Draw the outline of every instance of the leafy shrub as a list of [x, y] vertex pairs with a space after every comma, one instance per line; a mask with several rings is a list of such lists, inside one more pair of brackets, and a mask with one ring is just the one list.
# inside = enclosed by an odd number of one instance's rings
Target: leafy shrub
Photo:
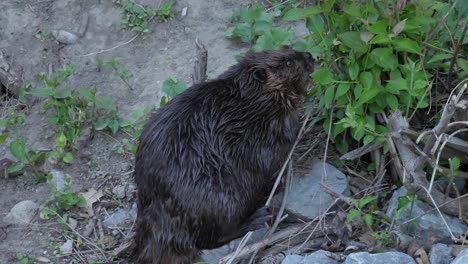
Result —
[[156, 10], [155, 10], [148, 6], [143, 6], [137, 3], [133, 0], [113, 0], [113, 2], [121, 6], [121, 13], [123, 17], [121, 23], [121, 27], [126, 29], [127, 27], [133, 31], [146, 33], [150, 32], [149, 25], [150, 20], [154, 17], [157, 16], [161, 22], [166, 22], [170, 19], [174, 17], [174, 15], [171, 10], [174, 2], [173, 1], [169, 1], [163, 4]]
[[96, 87], [91, 88], [87, 88], [80, 86], [76, 89], [71, 89], [68, 81], [69, 77], [74, 73], [75, 66], [71, 64], [56, 72], [51, 77], [44, 73], [38, 74], [38, 80], [42, 82], [44, 86], [33, 89], [29, 93], [40, 98], [46, 99], [41, 111], [44, 112], [50, 109], [54, 109], [48, 117], [49, 122], [53, 124], [56, 132], [55, 137], [55, 147], [49, 156], [60, 158], [67, 163], [73, 162], [73, 156], [71, 152], [85, 125], [90, 123], [95, 124], [94, 128], [99, 130], [108, 127], [111, 131], [115, 133], [119, 127], [117, 107], [109, 97], [96, 97]]
[[[255, 7], [250, 10], [241, 9], [239, 23], [227, 30], [226, 36], [239, 38], [244, 42], [256, 42], [253, 49], [257, 51], [282, 47], [290, 42], [295, 49], [309, 52], [320, 62], [320, 66], [311, 76], [316, 83], [316, 88], [309, 94], [320, 98], [319, 107], [331, 111], [333, 115], [323, 113], [324, 129], [328, 133], [331, 122], [331, 138], [342, 153], [347, 152], [350, 144], [358, 142], [364, 144], [384, 142], [384, 136], [389, 130], [378, 122], [376, 116], [391, 111], [401, 110], [409, 120], [414, 116], [417, 110], [427, 108], [432, 87], [432, 70], [441, 68], [464, 77], [468, 72], [465, 56], [466, 52], [459, 52], [455, 58], [454, 45], [460, 41], [468, 12], [466, 6], [463, 10], [460, 3], [451, 10], [450, 4], [435, 0], [403, 2], [399, 1], [375, 1], [333, 0], [320, 2], [317, 6], [310, 6], [302, 8], [284, 8], [279, 16], [276, 10], [271, 13], [263, 12], [261, 7]], [[283, 23], [300, 20], [304, 20], [309, 33], [306, 37], [293, 41], [286, 37], [273, 34], [275, 30], [284, 32], [284, 28], [272, 27], [273, 19], [280, 16]], [[447, 15], [444, 26], [439, 26], [441, 18]], [[461, 44], [467, 44], [466, 37]], [[456, 62], [450, 67], [450, 61]]]

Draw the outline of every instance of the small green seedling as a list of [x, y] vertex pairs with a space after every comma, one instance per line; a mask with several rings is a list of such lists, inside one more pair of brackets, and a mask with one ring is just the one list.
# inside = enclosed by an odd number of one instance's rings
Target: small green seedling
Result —
[[69, 211], [73, 207], [75, 206], [83, 209], [86, 205], [86, 201], [82, 194], [78, 194], [70, 187], [71, 177], [65, 177], [65, 190], [61, 191], [57, 190], [51, 181], [51, 174], [48, 177], [49, 187], [52, 192], [51, 196], [41, 208], [40, 211], [40, 217], [43, 219], [48, 219], [54, 215], [59, 215]]
[[169, 1], [159, 6], [161, 7], [157, 10], [156, 14], [161, 22], [166, 22], [174, 17], [174, 13], [171, 10], [172, 7], [174, 3], [174, 1]]
[[166, 105], [166, 104], [170, 99], [174, 98], [178, 95], [183, 92], [187, 89], [187, 84], [184, 82], [178, 81], [175, 77], [171, 76], [166, 80], [164, 82], [162, 87], [162, 91], [168, 96], [163, 96], [160, 101], [160, 106], [162, 107]]
[[98, 64], [98, 67], [104, 66], [108, 66], [114, 70], [114, 74], [115, 76], [120, 78], [130, 89], [134, 88], [130, 85], [130, 81], [133, 76], [127, 68], [121, 62], [122, 58], [120, 57], [112, 57], [105, 60], [103, 60], [98, 56], [96, 56], [96, 60]]

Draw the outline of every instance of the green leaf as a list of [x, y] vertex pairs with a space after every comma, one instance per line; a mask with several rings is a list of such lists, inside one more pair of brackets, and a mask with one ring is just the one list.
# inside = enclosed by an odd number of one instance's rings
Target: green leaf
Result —
[[360, 33], [358, 32], [346, 32], [338, 35], [339, 39], [343, 42], [344, 45], [353, 50], [355, 50], [359, 53], [365, 53], [367, 50], [367, 45], [361, 40]]
[[329, 109], [334, 98], [334, 87], [332, 86], [330, 87], [327, 88], [329, 89], [326, 89], [324, 97], [325, 106], [328, 110]]
[[86, 205], [86, 201], [82, 194], [79, 194], [78, 199], [77, 203], [76, 201], [76, 206], [81, 208], [85, 208], [87, 204]]
[[468, 61], [460, 58], [461, 59], [458, 59], [456, 60], [459, 67], [460, 66], [463, 70], [464, 72], [468, 72]]
[[451, 162], [453, 170], [456, 171], [459, 169], [460, 165], [460, 159], [457, 157], [453, 157], [455, 158], [452, 158], [450, 162]]
[[323, 19], [320, 15], [317, 15], [307, 18], [306, 22], [306, 26], [317, 38], [323, 35], [324, 27], [324, 23]]
[[359, 106], [363, 104], [368, 102], [375, 97], [380, 93], [380, 89], [377, 87], [373, 87], [375, 88], [367, 89], [363, 90], [363, 91], [358, 100], [356, 104], [356, 106]]
[[8, 127], [9, 126], [11, 122], [7, 119], [0, 119], [0, 128], [4, 129]]
[[398, 99], [395, 95], [391, 94], [386, 94], [385, 98], [388, 105], [394, 113], [398, 108]]
[[360, 81], [364, 89], [369, 89], [373, 87], [373, 82], [374, 78], [372, 74], [373, 73], [367, 72], [362, 72], [360, 75]]
[[340, 83], [337, 89], [336, 96], [334, 97], [338, 98], [347, 93], [349, 90], [351, 86], [351, 84], [349, 83]]
[[365, 196], [358, 201], [358, 208], [362, 209], [368, 204], [374, 201], [378, 198], [376, 195], [372, 195], [370, 196]]
[[400, 90], [407, 90], [407, 84], [406, 80], [400, 77], [401, 78], [393, 79], [387, 81], [387, 85], [385, 87], [386, 92], [387, 92], [398, 95], [399, 93], [400, 95]]
[[56, 145], [61, 148], [64, 148], [66, 146], [67, 140], [67, 139], [64, 133], [58, 133], [55, 138]]
[[428, 60], [427, 60], [426, 64], [429, 65], [436, 62], [452, 58], [454, 56], [450, 54], [438, 54], [436, 55], [435, 55]]
[[398, 62], [397, 58], [393, 53], [393, 51], [389, 48], [375, 48], [371, 53], [371, 54], [370, 58], [378, 65], [384, 68], [385, 69], [393, 70], [397, 68]]
[[86, 88], [80, 86], [79, 88], [78, 86], [78, 91], [80, 95], [88, 101], [90, 102], [94, 102], [95, 98], [95, 90], [93, 90]]
[[260, 20], [261, 21], [257, 21], [253, 26], [253, 30], [256, 35], [259, 35], [267, 33], [265, 32], [271, 31], [272, 26], [271, 22]]
[[332, 73], [327, 69], [324, 68], [317, 71], [316, 71], [312, 74], [312, 78], [320, 84], [324, 85], [329, 84], [335, 81], [333, 78]]
[[283, 15], [282, 20], [285, 21], [293, 21], [313, 16], [318, 14], [321, 13], [321, 9], [315, 6], [309, 6], [311, 7], [303, 8], [293, 8], [289, 10]]
[[369, 229], [372, 229], [373, 222], [373, 218], [371, 214], [364, 214], [362, 218], [363, 218], [363, 220], [366, 224]]
[[0, 137], [0, 144], [3, 144], [5, 142], [9, 135], [7, 134], [1, 134]]
[[387, 44], [392, 43], [392, 39], [386, 34], [379, 34], [381, 35], [377, 35], [368, 43], [373, 44]]
[[39, 97], [52, 97], [55, 93], [54, 89], [49, 87], [44, 87], [46, 88], [36, 88], [30, 92], [33, 95]]
[[114, 135], [118, 130], [119, 128], [119, 122], [116, 120], [111, 120], [108, 124], [108, 125]]
[[73, 162], [73, 157], [72, 153], [68, 152], [66, 152], [63, 157], [63, 160], [64, 162], [69, 164]]
[[359, 72], [359, 67], [358, 63], [354, 62], [348, 69], [349, 75], [351, 80], [356, 80], [357, 77]]
[[240, 16], [242, 20], [248, 23], [250, 23], [254, 22], [255, 19], [259, 18], [262, 12], [262, 9], [258, 7], [253, 8], [255, 9], [250, 10], [243, 8], [241, 8], [240, 12]]
[[401, 218], [400, 217], [400, 216], [404, 210], [410, 202], [410, 198], [409, 200], [408, 196], [399, 196], [397, 200], [397, 207], [395, 217], [397, 219]]
[[24, 162], [18, 162], [18, 163], [11, 165], [7, 168], [7, 172], [8, 174], [15, 173], [20, 171], [24, 168], [25, 164]]
[[239, 24], [234, 27], [231, 28], [226, 31], [225, 34], [228, 37], [238, 37], [240, 38], [242, 42], [246, 42], [247, 43], [251, 41], [253, 37], [252, 34], [250, 25], [243, 23], [244, 24]]
[[95, 129], [97, 130], [101, 130], [105, 129], [108, 125], [109, 120], [108, 119], [100, 118], [96, 121], [95, 125]]
[[11, 154], [20, 162], [24, 162], [26, 159], [25, 143], [24, 139], [20, 138], [17, 138], [17, 139], [11, 142], [9, 147], [10, 149]]
[[363, 140], [364, 145], [366, 145], [372, 142], [375, 138], [373, 135], [366, 135]]
[[362, 93], [363, 87], [361, 84], [359, 84], [355, 86], [354, 91], [354, 96], [355, 98], [359, 98]]
[[136, 26], [132, 28], [133, 31], [140, 32], [144, 30], [143, 27], [139, 26]]
[[177, 96], [179, 94], [183, 92], [187, 89], [187, 85], [183, 82], [180, 82], [176, 80], [176, 79], [172, 77], [164, 81], [162, 89], [169, 97], [173, 98]]
[[388, 25], [387, 20], [380, 20], [378, 21], [369, 27], [369, 31], [375, 34], [382, 35], [387, 35], [387, 27]]
[[357, 217], [361, 215], [360, 211], [357, 210], [353, 208], [348, 212], [345, 222], [347, 224], [348, 224]]
[[333, 139], [335, 139], [337, 135], [338, 135], [344, 131], [345, 129], [345, 128], [342, 123], [335, 123], [335, 125], [333, 129]]
[[71, 97], [71, 89], [67, 88], [62, 88], [64, 89], [60, 89], [56, 90], [56, 92], [54, 96], [55, 98], [62, 99], [66, 98]]
[[362, 17], [361, 10], [359, 6], [355, 4], [348, 4], [350, 5], [346, 5], [343, 9], [345, 13], [349, 15], [354, 19], [358, 19]]
[[167, 100], [166, 96], [162, 96], [160, 100], [160, 107], [163, 107], [167, 104]]
[[55, 116], [48, 116], [47, 118], [50, 123], [53, 124], [58, 124], [59, 120], [60, 120], [59, 117]]
[[420, 45], [416, 42], [410, 39], [406, 38], [397, 38], [399, 39], [395, 39], [395, 49], [398, 51], [404, 51], [414, 53], [420, 55], [422, 55]]

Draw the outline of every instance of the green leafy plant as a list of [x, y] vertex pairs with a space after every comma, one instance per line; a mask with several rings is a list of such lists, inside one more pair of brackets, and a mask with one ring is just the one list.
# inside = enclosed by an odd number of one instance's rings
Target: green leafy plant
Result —
[[9, 166], [8, 167], [6, 173], [11, 174], [19, 172], [27, 165], [33, 170], [37, 177], [41, 176], [36, 167], [44, 164], [45, 158], [45, 152], [37, 152], [33, 150], [27, 150], [25, 144], [24, 138], [20, 136], [18, 126], [24, 123], [25, 117], [21, 114], [19, 114], [14, 111], [15, 110], [9, 109], [7, 118], [0, 120], [0, 129], [1, 129], [7, 132], [0, 135], [0, 144], [3, 144], [10, 137], [14, 138], [9, 144], [9, 149], [10, 153], [14, 156], [17, 162]]
[[[426, 38], [436, 26], [438, 18], [446, 14], [450, 5], [439, 1], [409, 2], [395, 9], [397, 1], [383, 2], [336, 0], [323, 2], [320, 6], [309, 7], [302, 9], [291, 9], [283, 15], [282, 19], [288, 21], [306, 18], [306, 25], [311, 34], [304, 39], [293, 43], [297, 49], [308, 51], [315, 57], [321, 59], [323, 66], [311, 75], [318, 85], [312, 94], [321, 97], [320, 106], [334, 111], [331, 119], [324, 114], [324, 126], [326, 131], [332, 121], [332, 139], [336, 141], [341, 152], [346, 152], [351, 141], [366, 143], [384, 143], [384, 136], [388, 131], [385, 127], [375, 122], [375, 115], [390, 111], [402, 110], [408, 120], [412, 118], [417, 110], [428, 107], [428, 101], [432, 84], [430, 80], [432, 74], [428, 69], [441, 66], [440, 62], [450, 57], [450, 52], [440, 47], [447, 47], [450, 42], [450, 34], [442, 27], [436, 32], [438, 37], [426, 40]], [[456, 14], [452, 13], [447, 21], [448, 28], [455, 33]], [[423, 42], [427, 43], [427, 51], [423, 46]], [[424, 55], [432, 59], [424, 61]], [[456, 42], [457, 37], [453, 36]]]
[[16, 254], [16, 259], [18, 264], [26, 264], [35, 263], [35, 258], [30, 256], [29, 256], [19, 253]]
[[167, 80], [164, 81], [162, 88], [162, 91], [168, 96], [163, 96], [160, 101], [160, 105], [161, 107], [165, 106], [168, 101], [183, 92], [187, 89], [187, 84], [184, 82], [178, 81], [174, 76], [170, 76]]
[[294, 33], [292, 25], [286, 29], [279, 27], [273, 27], [273, 20], [280, 15], [281, 11], [278, 9], [268, 12], [263, 11], [264, 7], [255, 5], [249, 9], [245, 8], [241, 8], [237, 24], [230, 28], [225, 32], [225, 36], [231, 38], [237, 38], [246, 43], [252, 44], [254, 50], [259, 51], [269, 49], [275, 49], [286, 45], [290, 45]]
[[28, 92], [35, 96], [47, 99], [40, 111], [45, 112], [51, 109], [53, 110], [48, 117], [49, 122], [54, 125], [55, 131], [55, 146], [53, 151], [48, 155], [60, 159], [66, 163], [71, 163], [73, 160], [72, 150], [76, 147], [75, 144], [85, 126], [96, 122], [94, 127], [99, 130], [108, 127], [115, 133], [119, 126], [114, 122], [118, 117], [117, 108], [109, 97], [96, 97], [96, 87], [86, 88], [81, 86], [76, 89], [72, 89], [68, 82], [69, 77], [74, 73], [75, 66], [71, 64], [49, 76], [44, 73], [38, 74], [38, 80], [42, 82], [44, 86], [36, 88]]
[[[373, 225], [374, 221], [373, 212], [378, 208], [376, 201], [379, 197], [374, 195], [372, 196], [366, 196], [358, 200], [352, 199], [351, 201], [354, 207], [349, 211], [345, 223], [347, 224], [356, 218], [361, 217], [364, 222], [369, 229], [373, 231]], [[367, 210], [363, 209], [367, 208]]]
[[[352, 221], [357, 218], [361, 218], [366, 225], [371, 231], [371, 235], [377, 240], [377, 247], [380, 248], [385, 247], [391, 242], [390, 237], [390, 233], [385, 230], [376, 230], [375, 226], [380, 222], [387, 222], [388, 219], [383, 215], [378, 213], [380, 209], [376, 200], [380, 197], [376, 195], [366, 196], [358, 200], [356, 199], [350, 199], [353, 206], [348, 213], [345, 223], [348, 224]], [[400, 211], [406, 208], [406, 204], [398, 204], [403, 208]], [[387, 194], [383, 193], [379, 195], [385, 196]]]
[[78, 194], [74, 191], [70, 185], [71, 179], [70, 177], [65, 177], [66, 182], [64, 186], [65, 187], [64, 191], [59, 191], [50, 181], [51, 177], [49, 174], [48, 179], [49, 183], [49, 187], [52, 192], [51, 196], [40, 209], [40, 217], [43, 219], [49, 219], [51, 215], [60, 215], [68, 211], [75, 206], [83, 209], [86, 205], [86, 201], [82, 194]]
[[172, 7], [174, 3], [174, 1], [168, 1], [160, 6], [156, 13], [156, 14], [161, 22], [166, 22], [172, 18], [174, 17], [174, 13], [171, 10]]
[[173, 1], [168, 1], [163, 4], [156, 10], [155, 10], [148, 6], [144, 6], [137, 3], [133, 0], [113, 0], [113, 2], [121, 6], [121, 13], [123, 18], [121, 22], [121, 27], [125, 29], [130, 29], [133, 31], [146, 33], [150, 31], [149, 27], [149, 23], [156, 15], [160, 22], [166, 22], [175, 16], [171, 10], [174, 3]]
[[130, 89], [134, 88], [130, 85], [130, 81], [133, 76], [130, 72], [125, 66], [125, 65], [121, 63], [122, 58], [120, 57], [112, 57], [105, 60], [102, 60], [99, 56], [96, 56], [96, 60], [98, 64], [98, 67], [107, 66], [113, 69], [114, 70], [114, 74], [115, 76], [120, 78]]
[[138, 4], [133, 0], [114, 0], [112, 1], [122, 7], [121, 12], [123, 18], [121, 22], [121, 27], [125, 29], [129, 28], [133, 31], [140, 32], [145, 32], [143, 33], [149, 32], [149, 22], [151, 18], [155, 13], [155, 11], [148, 7], [145, 7]]
[[[395, 1], [376, 1], [334, 0], [319, 2], [316, 6], [294, 7], [290, 6], [268, 12], [258, 5], [249, 9], [241, 8], [237, 23], [226, 31], [225, 35], [252, 44], [254, 50], [276, 49], [291, 43], [295, 49], [311, 53], [321, 64], [320, 68], [315, 70], [311, 77], [316, 82], [316, 86], [309, 95], [320, 98], [319, 107], [328, 111], [322, 115], [325, 132], [331, 131], [331, 138], [340, 152], [348, 152], [350, 144], [384, 143], [384, 136], [389, 130], [377, 121], [377, 116], [389, 111], [401, 110], [408, 119], [413, 118], [417, 110], [427, 108], [432, 85], [433, 69], [442, 68], [457, 74], [460, 78], [468, 73], [463, 52], [454, 53], [451, 49], [453, 44], [461, 40], [464, 25], [466, 21], [467, 10], [456, 5], [453, 12], [448, 12], [451, 4], [436, 0], [402, 3]], [[291, 30], [273, 26], [273, 22], [279, 17], [283, 23], [303, 20], [310, 33], [303, 38], [294, 40]], [[446, 27], [437, 27], [439, 20], [447, 14]], [[460, 44], [466, 44], [468, 37]], [[449, 66], [451, 60], [454, 64]]]

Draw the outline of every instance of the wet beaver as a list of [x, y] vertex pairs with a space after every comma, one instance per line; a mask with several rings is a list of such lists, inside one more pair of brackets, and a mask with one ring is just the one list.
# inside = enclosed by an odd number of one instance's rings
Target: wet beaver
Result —
[[135, 175], [138, 197], [138, 213], [135, 238], [136, 244], [135, 263], [192, 263], [201, 249], [211, 249], [242, 236], [248, 231], [259, 228], [264, 223], [266, 214], [261, 209], [272, 187], [276, 175], [286, 158], [298, 133], [299, 123], [297, 110], [305, 93], [305, 87], [313, 67], [310, 54], [287, 49], [283, 49], [249, 54], [216, 79], [192, 86], [155, 113], [146, 124], [142, 133], [136, 156]]

